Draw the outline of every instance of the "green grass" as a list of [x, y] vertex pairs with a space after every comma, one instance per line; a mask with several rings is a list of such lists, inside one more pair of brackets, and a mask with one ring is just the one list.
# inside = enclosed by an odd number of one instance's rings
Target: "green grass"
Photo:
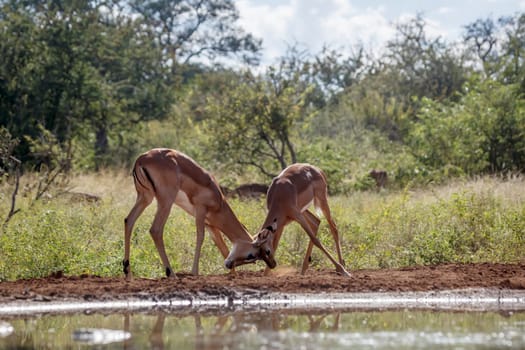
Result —
[[[340, 232], [344, 256], [348, 269], [398, 267], [418, 264], [434, 264], [450, 262], [522, 262], [525, 256], [525, 179], [518, 177], [505, 180], [485, 177], [469, 181], [452, 183], [444, 186], [402, 191], [358, 192], [345, 196], [336, 196], [329, 199], [333, 215]], [[0, 228], [0, 281], [45, 276], [57, 271], [72, 275], [87, 273], [105, 276], [120, 276], [123, 253], [123, 220], [134, 203], [135, 195], [131, 177], [123, 173], [102, 172], [95, 174], [78, 176], [71, 180], [69, 188], [76, 191], [94, 193], [103, 199], [97, 203], [74, 201], [66, 196], [55, 195], [35, 202], [29, 179], [24, 178], [16, 205], [20, 210], [6, 225]], [[175, 206], [165, 228], [165, 240], [167, 252], [175, 271], [190, 272], [192, 263], [195, 243], [195, 220]], [[138, 220], [132, 237], [131, 260], [133, 274], [144, 277], [161, 277], [164, 273], [158, 255], [148, 232], [156, 207], [154, 202]], [[298, 224], [293, 223], [286, 228], [277, 253], [278, 264], [300, 268], [308, 240]], [[239, 219], [254, 234], [265, 219], [265, 202], [231, 200], [231, 204]], [[200, 274], [224, 273], [223, 258], [207, 236], [201, 254]], [[4, 220], [9, 210], [12, 187], [5, 184], [0, 189], [0, 220]], [[334, 254], [333, 243], [326, 221], [321, 220], [320, 239]], [[329, 262], [318, 249], [314, 249], [311, 268], [331, 267]], [[260, 263], [242, 268], [261, 270], [264, 264]]]

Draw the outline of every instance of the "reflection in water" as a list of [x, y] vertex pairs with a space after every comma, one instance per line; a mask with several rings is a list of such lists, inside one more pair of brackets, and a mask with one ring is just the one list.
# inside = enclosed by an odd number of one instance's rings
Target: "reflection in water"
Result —
[[209, 311], [193, 314], [188, 311], [150, 313], [49, 315], [36, 317], [10, 318], [0, 322], [8, 323], [15, 329], [11, 334], [0, 338], [0, 348], [31, 348], [38, 349], [61, 348], [76, 348], [83, 345], [76, 336], [80, 330], [114, 331], [113, 335], [132, 335], [128, 339], [112, 338], [112, 342], [102, 346], [100, 341], [94, 347], [108, 349], [192, 349], [202, 350], [237, 349], [391, 349], [395, 348], [416, 349], [432, 349], [525, 348], [525, 313], [460, 312], [410, 311], [379, 311], [319, 312], [290, 310], [276, 311], [231, 311], [220, 309], [215, 313]]
[[14, 329], [12, 325], [6, 322], [2, 321], [0, 321], [0, 337], [6, 337], [12, 333], [13, 333]]
[[[292, 325], [287, 316], [274, 313], [268, 314], [264, 313], [258, 314], [242, 314], [237, 314], [217, 316], [206, 316], [194, 315], [189, 317], [193, 317], [195, 326], [194, 339], [194, 350], [212, 350], [228, 348], [236, 348], [247, 339], [252, 338], [258, 334], [266, 335], [276, 333], [283, 329], [287, 329]], [[164, 312], [159, 313], [148, 337], [149, 341], [149, 348], [161, 350], [166, 348], [164, 338], [164, 327], [166, 319], [169, 316]], [[333, 322], [326, 322], [332, 326], [326, 328], [326, 330], [337, 331], [339, 327], [340, 314], [336, 313], [317, 316], [309, 315], [304, 316], [309, 326], [306, 332], [311, 333], [318, 331], [327, 318], [333, 318]], [[127, 313], [124, 317], [124, 332], [132, 332], [131, 324], [133, 316]], [[128, 349], [134, 348], [133, 338], [125, 342], [125, 348]], [[214, 320], [210, 325], [210, 320]]]
[[124, 331], [107, 329], [87, 328], [82, 328], [74, 331], [72, 335], [72, 339], [77, 342], [82, 343], [89, 345], [109, 344], [110, 343], [121, 342], [131, 338], [131, 333]]

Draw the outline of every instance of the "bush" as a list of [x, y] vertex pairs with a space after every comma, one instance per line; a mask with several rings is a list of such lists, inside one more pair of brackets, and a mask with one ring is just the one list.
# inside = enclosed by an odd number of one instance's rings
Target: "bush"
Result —
[[413, 123], [408, 139], [409, 146], [419, 161], [433, 170], [433, 174], [439, 177], [451, 177], [464, 174], [473, 175], [484, 173], [523, 171], [525, 167], [525, 110], [523, 106], [523, 99], [518, 96], [518, 86], [500, 84], [493, 81], [487, 81], [472, 88], [467, 84], [464, 94], [459, 102], [449, 104], [423, 99], [417, 122]]

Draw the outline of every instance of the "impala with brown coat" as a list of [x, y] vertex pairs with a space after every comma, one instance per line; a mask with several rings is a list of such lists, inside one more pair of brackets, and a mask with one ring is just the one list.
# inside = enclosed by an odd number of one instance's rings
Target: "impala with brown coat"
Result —
[[[327, 184], [325, 175], [320, 169], [309, 164], [293, 164], [282, 171], [272, 182], [268, 190], [267, 199], [267, 205], [268, 213], [259, 233], [257, 234], [254, 246], [260, 248], [259, 256], [267, 263], [268, 267], [272, 268], [276, 266], [275, 255], [284, 227], [292, 221], [297, 221], [308, 235], [310, 240], [302, 267], [302, 274], [307, 270], [313, 245], [319, 248], [330, 260], [335, 266], [338, 273], [347, 276], [351, 275], [345, 270], [341, 251], [339, 234], [330, 212], [327, 197]], [[316, 208], [321, 210], [329, 225], [335, 244], [336, 251], [338, 256], [338, 262], [324, 247], [317, 237], [320, 220], [307, 209], [313, 203]]]
[[[125, 244], [123, 265], [126, 278], [131, 278], [130, 263], [130, 243], [132, 230], [137, 219], [155, 197], [157, 201], [157, 211], [151, 227], [150, 232], [163, 264], [168, 277], [173, 276], [173, 272], [164, 247], [163, 234], [165, 224], [174, 203], [183, 209], [195, 218], [197, 239], [192, 270], [192, 274], [198, 275], [200, 254], [203, 241], [205, 227], [209, 231], [214, 242], [226, 260], [226, 266], [230, 269], [236, 265], [249, 263], [257, 261], [259, 249], [253, 246], [253, 239], [244, 226], [240, 223], [225, 199], [216, 180], [192, 159], [184, 154], [175, 150], [160, 148], [151, 150], [139, 156], [134, 164], [133, 175], [137, 196], [136, 202], [125, 220]], [[232, 249], [230, 253], [223, 239], [221, 232], [225, 234], [232, 243]]]

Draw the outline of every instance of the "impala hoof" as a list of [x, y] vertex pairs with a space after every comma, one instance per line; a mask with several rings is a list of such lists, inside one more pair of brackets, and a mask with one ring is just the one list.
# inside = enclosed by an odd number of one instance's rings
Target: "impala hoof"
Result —
[[348, 277], [352, 277], [352, 274], [347, 271], [344, 269], [340, 270], [337, 270], [337, 273], [343, 276]]

